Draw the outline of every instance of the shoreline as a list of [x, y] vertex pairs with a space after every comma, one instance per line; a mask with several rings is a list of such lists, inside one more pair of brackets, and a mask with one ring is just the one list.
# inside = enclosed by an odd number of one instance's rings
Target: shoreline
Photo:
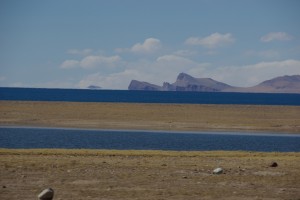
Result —
[[296, 133], [291, 133], [285, 132], [287, 133], [275, 132], [253, 131], [241, 130], [243, 131], [235, 130], [231, 130], [233, 131], [228, 130], [224, 131], [220, 130], [205, 130], [193, 131], [171, 130], [154, 130], [146, 129], [142, 130], [134, 129], [110, 129], [88, 128], [66, 127], [58, 127], [36, 126], [31, 126], [9, 125], [1, 125], [0, 123], [0, 129], [2, 128], [6, 128], [27, 129], [38, 129], [59, 130], [73, 130], [78, 131], [82, 130], [83, 131], [98, 131], [102, 132], [106, 131], [113, 132], [131, 132], [152, 133], [157, 133], [186, 134], [202, 134], [223, 135], [235, 135], [256, 136], [268, 136], [289, 137], [300, 137], [300, 134]]
[[189, 157], [237, 157], [235, 158], [247, 156], [253, 157], [251, 156], [258, 156], [266, 157], [270, 156], [286, 156], [288, 157], [293, 156], [300, 159], [300, 152], [266, 152], [254, 151], [236, 150], [232, 151], [228, 150], [210, 150], [200, 151], [195, 150], [191, 151], [166, 150], [128, 150], [106, 149], [72, 149], [50, 148], [24, 149], [20, 149], [0, 148], [0, 155], [35, 155], [39, 156], [46, 155], [58, 155], [81, 156], [137, 156], [146, 157], [157, 156], [161, 156], [182, 157], [180, 156]]

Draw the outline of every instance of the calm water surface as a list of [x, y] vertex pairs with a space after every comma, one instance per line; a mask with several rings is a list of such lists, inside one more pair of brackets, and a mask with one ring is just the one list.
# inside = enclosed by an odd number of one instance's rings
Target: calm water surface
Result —
[[300, 105], [300, 94], [282, 94], [260, 93], [253, 93], [207, 92], [189, 92], [155, 91], [140, 91], [118, 90], [98, 90], [76, 89], [54, 89], [32, 88], [0, 88], [0, 100], [38, 101], [60, 101], [83, 102], [115, 102], [138, 103], [178, 103], [201, 104], [231, 104], [264, 105]]
[[126, 130], [122, 131], [100, 130], [67, 129], [49, 128], [26, 128], [0, 127], [0, 148], [45, 148], [92, 149], [144, 150], [176, 150], [181, 151], [204, 150], [234, 150], [257, 151], [262, 151], [269, 152], [273, 151], [282, 152], [300, 152], [300, 135], [290, 134], [264, 134], [240, 133], [196, 132], [187, 132], [131, 131]]

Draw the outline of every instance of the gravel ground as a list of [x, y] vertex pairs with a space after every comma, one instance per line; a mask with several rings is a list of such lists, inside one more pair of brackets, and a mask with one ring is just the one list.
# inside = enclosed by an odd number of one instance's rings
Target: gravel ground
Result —
[[[300, 199], [300, 153], [269, 153], [247, 152], [177, 152], [155, 151], [113, 151], [79, 150], [13, 150], [1, 149], [0, 154], [0, 199], [4, 200], [21, 199], [37, 199], [37, 195], [44, 189], [50, 187], [55, 191], [55, 200], [78, 199], [105, 199], [109, 200], [126, 199], [170, 199], [174, 200], [185, 199], [239, 199], [243, 200], [250, 199], [278, 199], [295, 200]], [[223, 174], [213, 174], [213, 170], [218, 167], [224, 168]], [[269, 167], [274, 160], [279, 165], [276, 167]]]

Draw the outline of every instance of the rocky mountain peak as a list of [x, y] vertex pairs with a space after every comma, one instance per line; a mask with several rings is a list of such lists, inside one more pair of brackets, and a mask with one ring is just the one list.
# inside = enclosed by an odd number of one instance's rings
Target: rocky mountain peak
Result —
[[300, 83], [300, 75], [290, 75], [292, 76], [287, 75], [286, 76], [282, 76], [280, 77], [274, 78], [270, 80], [265, 81], [258, 85], [264, 85], [273, 86], [280, 85], [282, 86], [289, 85], [297, 83]]
[[189, 81], [187, 80], [192, 80], [195, 78], [185, 73], [181, 73], [177, 76], [177, 80], [180, 81], [185, 80]]
[[128, 88], [130, 90], [134, 90], [169, 91], [184, 91], [207, 92], [249, 92], [254, 93], [252, 92], [267, 93], [300, 93], [300, 75], [286, 76], [277, 77], [273, 79], [265, 81], [255, 86], [251, 87], [234, 87], [224, 83], [214, 80], [210, 78], [195, 78], [185, 73], [180, 73], [177, 77], [176, 81], [173, 83], [164, 82], [162, 86], [155, 85], [150, 83], [132, 80]]

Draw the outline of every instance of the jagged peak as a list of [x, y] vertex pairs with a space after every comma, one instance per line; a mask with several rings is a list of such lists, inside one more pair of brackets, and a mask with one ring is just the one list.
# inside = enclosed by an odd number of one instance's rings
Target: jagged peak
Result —
[[300, 93], [300, 75], [289, 75], [277, 77], [263, 82], [258, 85], [251, 87], [244, 88], [240, 87], [235, 87], [215, 80], [211, 78], [195, 78], [188, 74], [184, 73], [180, 73], [177, 77], [176, 82], [172, 83], [164, 82], [162, 86], [155, 85], [150, 83], [133, 80], [130, 84], [128, 89], [133, 90], [146, 90], [169, 91], [195, 91], [204, 92], [202, 91], [209, 92], [255, 92], [292, 93]]
[[183, 73], [181, 73], [177, 76], [177, 80], [191, 79], [195, 79], [195, 78], [188, 74], [181, 72]]
[[130, 90], [161, 90], [161, 87], [154, 84], [153, 84], [146, 82], [134, 80], [132, 80], [129, 85], [128, 88]]

